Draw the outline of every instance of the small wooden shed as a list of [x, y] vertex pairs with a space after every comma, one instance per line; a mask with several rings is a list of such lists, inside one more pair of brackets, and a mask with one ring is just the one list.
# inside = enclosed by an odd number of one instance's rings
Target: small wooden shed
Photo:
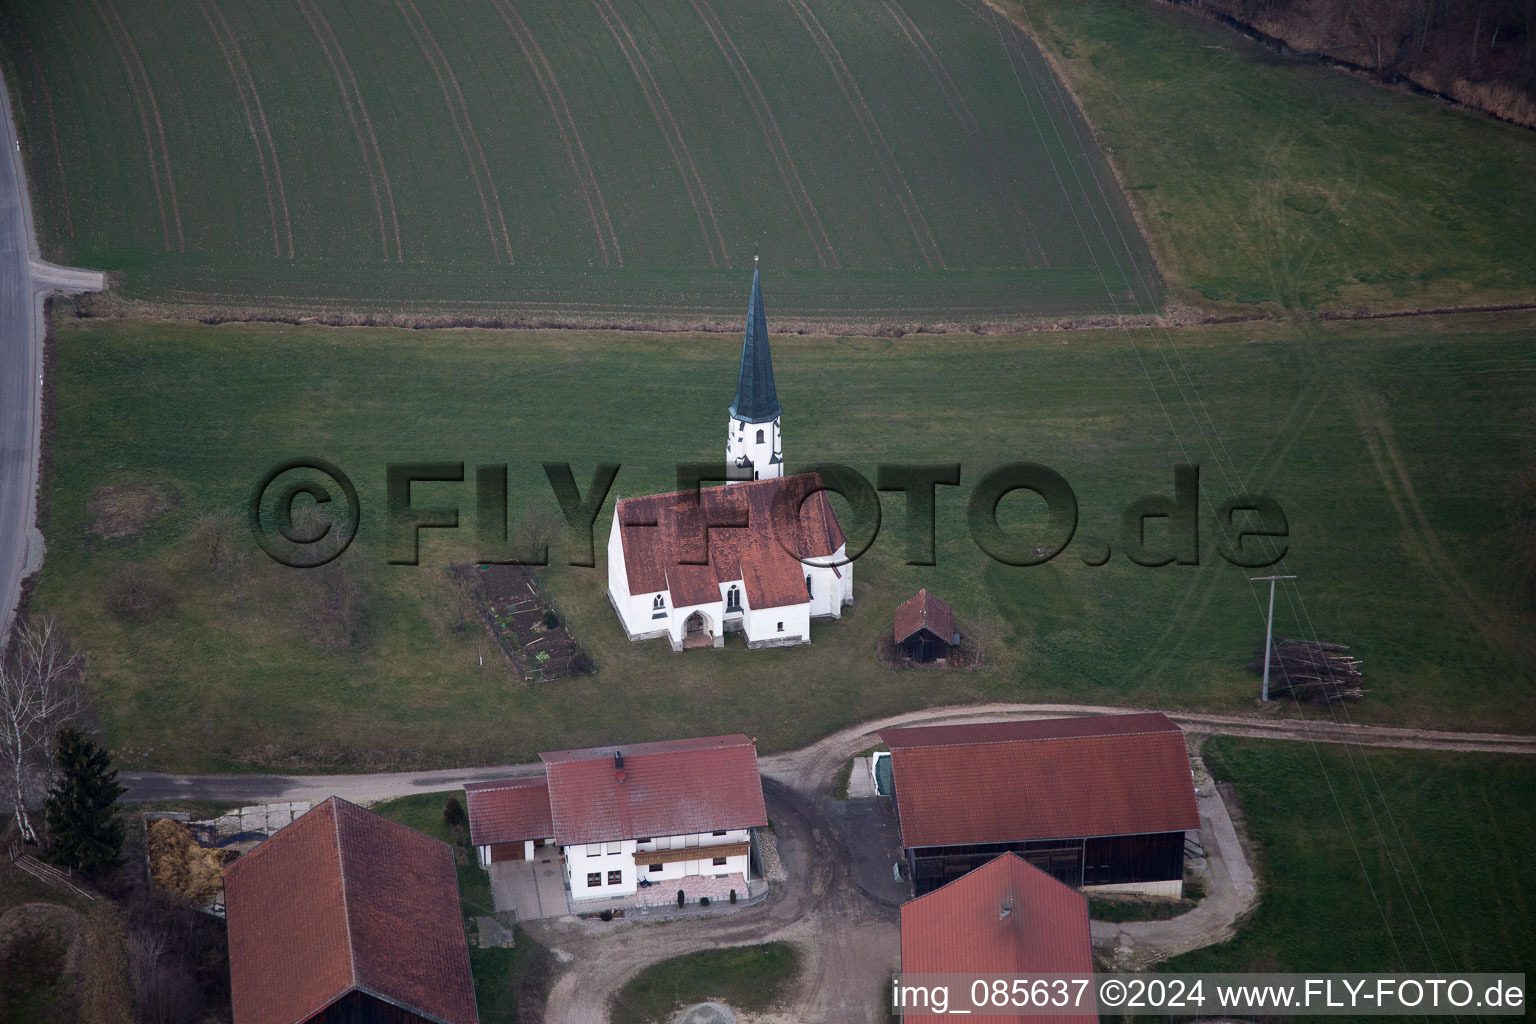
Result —
[[894, 617], [894, 638], [896, 644], [911, 661], [925, 663], [946, 659], [952, 646], [960, 642], [955, 630], [951, 607], [922, 588], [913, 598], [898, 607]]

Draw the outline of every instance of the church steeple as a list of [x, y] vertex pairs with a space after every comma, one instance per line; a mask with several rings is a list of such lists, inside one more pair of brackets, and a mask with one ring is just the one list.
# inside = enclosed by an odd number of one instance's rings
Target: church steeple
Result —
[[771, 422], [783, 413], [776, 396], [759, 275], [755, 265], [735, 400], [728, 410], [734, 419], [751, 423]]
[[780, 422], [782, 411], [776, 395], [759, 275], [754, 256], [754, 274], [735, 398], [729, 410], [727, 457], [729, 463], [739, 468], [752, 470], [751, 480], [782, 477], [783, 461]]

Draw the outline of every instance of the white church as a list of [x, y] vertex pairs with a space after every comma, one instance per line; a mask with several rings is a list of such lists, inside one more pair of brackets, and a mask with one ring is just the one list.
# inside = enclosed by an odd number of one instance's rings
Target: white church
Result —
[[674, 650], [723, 645], [726, 633], [740, 631], [751, 649], [809, 643], [812, 618], [837, 618], [853, 600], [852, 564], [846, 560], [846, 539], [817, 474], [784, 476], [780, 405], [776, 396], [759, 277], [754, 273], [736, 396], [728, 411], [727, 463], [742, 480], [700, 490], [621, 499], [616, 504], [608, 545], [608, 595], [631, 642], [666, 637]]

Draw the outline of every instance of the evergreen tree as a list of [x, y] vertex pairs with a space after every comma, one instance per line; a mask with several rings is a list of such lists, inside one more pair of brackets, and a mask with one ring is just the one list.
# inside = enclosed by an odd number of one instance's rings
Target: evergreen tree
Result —
[[50, 859], [62, 866], [94, 874], [119, 864], [124, 834], [116, 815], [116, 801], [125, 790], [116, 782], [117, 772], [110, 768], [108, 754], [84, 734], [74, 729], [63, 729], [58, 734], [56, 759], [60, 781], [50, 793], [46, 806]]

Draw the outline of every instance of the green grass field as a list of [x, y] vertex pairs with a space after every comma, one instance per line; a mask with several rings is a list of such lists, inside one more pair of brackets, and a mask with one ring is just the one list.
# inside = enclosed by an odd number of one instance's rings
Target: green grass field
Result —
[[1144, 224], [1174, 299], [1216, 311], [1266, 311], [1284, 308], [1379, 311], [1536, 301], [1536, 207], [1529, 202], [1530, 182], [1536, 178], [1536, 133], [1293, 57], [1276, 55], [1226, 27], [1159, 4], [1110, 0], [1005, 0], [1036, 35], [1070, 82]]
[[611, 1006], [614, 1024], [663, 1024], [681, 1007], [705, 1001], [721, 1001], [739, 1013], [768, 1010], [785, 997], [799, 970], [799, 959], [793, 947], [783, 941], [753, 946], [733, 947], [704, 951], [663, 961], [645, 969], [623, 988]]
[[53, 259], [115, 271], [122, 294], [159, 303], [285, 311], [410, 311], [426, 315], [656, 321], [734, 317], [743, 303], [742, 273], [758, 246], [775, 271], [780, 314], [798, 318], [980, 321], [1155, 306], [1162, 289], [1121, 194], [1078, 185], [1111, 177], [1075, 109], [1054, 90], [1023, 90], [1050, 73], [1029, 39], [976, 0], [861, 0], [853, 4], [685, 0], [585, 4], [314, 0], [268, 6], [243, 0], [93, 0], [58, 4], [24, 0], [0, 11], [6, 67], [18, 95], [30, 175], [42, 191], [41, 231]]
[[[1261, 593], [1212, 552], [1218, 535], [1208, 506], [1202, 508], [1202, 565], [1141, 568], [1119, 554], [1119, 513], [1146, 493], [1170, 493], [1181, 441], [1214, 504], [1241, 488], [1272, 495], [1290, 516], [1288, 569], [1302, 576], [1304, 605], [1282, 591], [1275, 628], [1347, 644], [1364, 663], [1368, 698], [1349, 712], [1356, 720], [1523, 731], [1536, 726], [1531, 664], [1530, 474], [1536, 379], [1529, 339], [1536, 313], [1316, 324], [1231, 325], [1173, 332], [1178, 351], [1114, 331], [981, 339], [775, 338], [774, 351], [789, 463], [840, 460], [873, 477], [879, 462], [962, 462], [962, 488], [939, 490], [937, 567], [906, 567], [901, 496], [886, 494], [884, 532], [856, 568], [856, 604], [840, 623], [816, 624], [810, 647], [673, 654], [664, 643], [628, 644], [606, 599], [606, 572], [563, 565], [569, 547], [556, 542], [544, 584], [599, 667], [595, 674], [525, 689], [464, 616], [445, 567], [475, 557], [474, 484], [417, 484], [416, 503], [459, 502], [462, 530], [424, 532], [420, 567], [384, 565], [384, 466], [402, 460], [509, 464], [512, 510], [551, 499], [539, 462], [568, 459], [583, 489], [597, 461], [622, 463], [614, 494], [641, 494], [672, 486], [677, 461], [713, 459], [740, 345], [721, 336], [441, 331], [63, 321], [57, 330], [58, 398], [45, 528], [49, 549], [32, 609], [59, 616], [82, 649], [111, 745], [127, 762], [177, 770], [488, 764], [528, 760], [537, 750], [743, 730], [766, 752], [800, 746], [850, 722], [917, 707], [990, 698], [1250, 709], [1258, 684], [1242, 669], [1263, 638]], [[313, 454], [333, 460], [357, 482], [365, 512], [358, 541], [343, 559], [368, 597], [353, 643], [320, 632], [329, 578], [270, 564], [237, 525], [224, 547], [246, 559], [237, 574], [211, 575], [204, 525], [209, 513], [239, 514], [255, 480], [280, 459]], [[1052, 466], [1076, 489], [1082, 517], [1074, 545], [1046, 566], [1014, 569], [983, 557], [964, 528], [969, 490], [988, 468], [1020, 458]], [[925, 585], [954, 604], [963, 629], [987, 636], [988, 668], [963, 671], [890, 671], [875, 656], [894, 606]], [[110, 596], [127, 564], [136, 564], [169, 600], [146, 617], [120, 617]], [[107, 510], [149, 490], [175, 506], [114, 539], [98, 533]], [[1019, 495], [1002, 505], [1005, 520], [1025, 523], [1032, 507]], [[1107, 566], [1086, 566], [1096, 537], [1117, 547]], [[1183, 401], [1164, 364], [1188, 370]], [[609, 506], [597, 522], [601, 560]]]
[[1523, 757], [1372, 750], [1221, 738], [1205, 745], [1207, 764], [1218, 779], [1231, 782], [1258, 850], [1263, 901], [1235, 940], [1165, 962], [1168, 971], [1531, 972], [1536, 969], [1536, 939], [1526, 882], [1536, 864], [1536, 799], [1529, 760]]

